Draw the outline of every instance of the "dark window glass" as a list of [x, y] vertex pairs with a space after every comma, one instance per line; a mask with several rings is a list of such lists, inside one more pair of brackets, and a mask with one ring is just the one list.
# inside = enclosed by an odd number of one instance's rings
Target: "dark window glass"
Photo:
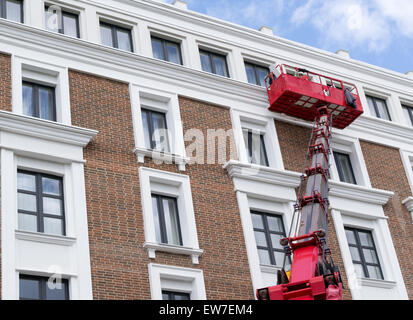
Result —
[[163, 60], [182, 65], [181, 51], [181, 47], [179, 43], [177, 43], [167, 40], [155, 37], [152, 37], [152, 44], [153, 56], [158, 59]]
[[0, 0], [0, 17], [3, 18], [13, 21], [23, 23], [23, 0]]
[[353, 184], [357, 184], [356, 180], [351, 163], [350, 156], [350, 155], [342, 153], [337, 152], [333, 152], [337, 169], [339, 175], [340, 181]]
[[378, 279], [384, 280], [383, 275], [375, 246], [372, 235], [370, 231], [356, 229], [354, 228], [345, 228], [345, 230], [352, 259], [356, 272], [359, 277]]
[[156, 237], [158, 242], [161, 243], [176, 245], [182, 245], [182, 239], [180, 226], [179, 215], [177, 205], [177, 199], [158, 195], [152, 195], [153, 212], [154, 216], [155, 227]]
[[79, 19], [78, 15], [70, 12], [54, 10], [50, 7], [45, 7], [45, 21], [47, 30], [56, 32], [70, 36], [80, 38], [79, 25]]
[[45, 234], [65, 235], [64, 214], [64, 204], [62, 178], [25, 171], [18, 171], [17, 176], [18, 202], [18, 230], [47, 233]]
[[162, 291], [162, 294], [163, 300], [190, 300], [190, 294], [188, 293], [184, 293], [168, 291]]
[[[251, 211], [251, 215], [253, 224], [253, 228], [257, 245], [258, 252], [261, 264], [270, 265], [282, 266], [284, 261], [284, 251], [279, 241], [286, 236], [282, 218], [281, 216], [274, 215], [253, 211]], [[290, 258], [287, 256], [286, 265], [290, 265]]]
[[146, 143], [145, 147], [149, 149], [165, 152], [169, 152], [169, 146], [167, 130], [166, 117], [164, 113], [157, 112], [147, 109], [141, 109], [143, 125], [144, 129], [145, 143]]
[[249, 83], [265, 87], [265, 78], [269, 72], [269, 69], [261, 66], [249, 63], [245, 63], [245, 65], [248, 81]]
[[386, 101], [382, 99], [371, 96], [366, 96], [371, 113], [375, 116], [382, 119], [391, 121], [391, 118], [388, 109]]
[[413, 107], [402, 105], [404, 111], [406, 116], [407, 116], [408, 120], [413, 127]]
[[103, 45], [109, 46], [123, 50], [133, 52], [132, 37], [131, 30], [114, 25], [109, 24], [101, 22], [100, 25], [101, 37], [101, 41]]
[[68, 280], [66, 279], [53, 280], [45, 277], [28, 276], [24, 275], [20, 275], [19, 284], [19, 292], [20, 300], [69, 300]]
[[229, 77], [229, 75], [227, 63], [226, 56], [203, 50], [200, 50], [200, 54], [202, 70], [208, 72], [226, 77]]
[[268, 159], [266, 151], [264, 139], [264, 135], [260, 133], [255, 132], [249, 129], [243, 129], [244, 140], [246, 147], [247, 154], [249, 163], [262, 165], [265, 166], [269, 166]]
[[23, 82], [23, 114], [30, 116], [36, 117], [47, 120], [56, 121], [55, 93], [55, 88], [27, 82]]

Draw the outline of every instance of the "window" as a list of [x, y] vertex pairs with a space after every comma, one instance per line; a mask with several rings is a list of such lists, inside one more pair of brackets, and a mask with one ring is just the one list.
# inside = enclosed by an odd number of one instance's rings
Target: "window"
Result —
[[[274, 215], [252, 211], [251, 212], [254, 232], [261, 264], [270, 265], [282, 266], [284, 261], [284, 251], [279, 241], [286, 236], [282, 219], [282, 217]], [[286, 264], [290, 264], [289, 258], [287, 258]]]
[[253, 164], [257, 164], [265, 166], [269, 166], [269, 164], [265, 146], [264, 139], [264, 135], [256, 132], [250, 129], [243, 129], [244, 140], [246, 147], [248, 162]]
[[163, 300], [190, 300], [190, 295], [189, 293], [185, 293], [166, 291], [162, 291], [162, 296]]
[[361, 230], [352, 228], [345, 228], [346, 235], [353, 263], [357, 274], [361, 277], [368, 278], [379, 279], [383, 280], [383, 274], [381, 269], [372, 235], [370, 231]]
[[204, 50], [200, 50], [200, 56], [201, 60], [202, 70], [207, 72], [219, 75], [226, 77], [229, 77], [229, 73], [227, 63], [226, 56], [210, 52]]
[[55, 281], [49, 281], [49, 278], [43, 277], [32, 276], [20, 275], [19, 282], [19, 292], [20, 300], [69, 300], [69, 296], [68, 279], [59, 279], [60, 284]]
[[391, 119], [388, 109], [386, 101], [382, 99], [371, 96], [366, 96], [370, 110], [372, 114], [373, 115], [381, 119], [387, 120], [391, 121]]
[[13, 21], [23, 23], [23, 0], [0, 0], [0, 17], [3, 18]]
[[152, 36], [152, 49], [154, 58], [182, 65], [181, 45], [178, 43], [167, 40], [155, 37]]
[[178, 210], [177, 203], [177, 199], [175, 198], [168, 197], [157, 195], [152, 194], [152, 199], [155, 228], [156, 238], [158, 243], [162, 243], [176, 245], [182, 245], [182, 237], [180, 227], [179, 215]]
[[65, 11], [54, 10], [50, 7], [46, 6], [45, 9], [45, 21], [47, 30], [56, 32], [70, 36], [80, 38], [79, 25], [79, 15]]
[[141, 109], [143, 125], [144, 129], [145, 147], [149, 149], [166, 152], [169, 152], [169, 144], [168, 140], [166, 118], [165, 113], [158, 112], [147, 109]]
[[131, 52], [133, 51], [132, 38], [131, 30], [129, 29], [110, 24], [102, 22], [100, 22], [101, 40], [103, 45], [112, 47]]
[[247, 78], [249, 83], [265, 87], [265, 78], [269, 72], [269, 69], [261, 66], [250, 63], [245, 63], [246, 72], [247, 74]]
[[356, 180], [351, 163], [350, 156], [349, 154], [341, 153], [337, 152], [333, 152], [337, 169], [339, 176], [341, 182], [351, 183], [352, 184], [357, 184]]
[[402, 105], [404, 111], [406, 116], [407, 116], [409, 122], [413, 127], [413, 107], [408, 106], [404, 105]]
[[56, 121], [56, 109], [55, 92], [55, 88], [28, 82], [23, 82], [23, 114], [26, 115], [48, 120]]
[[63, 192], [62, 178], [53, 176], [19, 170], [17, 174], [18, 208], [18, 226], [19, 230], [26, 231], [38, 232], [57, 235], [65, 235], [64, 211]]

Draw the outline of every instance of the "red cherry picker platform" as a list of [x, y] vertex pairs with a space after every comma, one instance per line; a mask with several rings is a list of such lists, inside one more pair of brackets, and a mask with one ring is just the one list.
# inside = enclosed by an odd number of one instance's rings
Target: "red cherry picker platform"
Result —
[[[270, 105], [269, 110], [305, 120], [314, 121], [302, 176], [290, 230], [288, 236], [280, 241], [285, 253], [283, 268], [277, 274], [277, 285], [272, 287], [257, 290], [257, 299], [262, 300], [341, 300], [343, 284], [339, 268], [334, 265], [328, 245], [328, 229], [329, 187], [331, 144], [332, 128], [344, 129], [363, 113], [363, 109], [356, 86], [349, 83], [300, 68], [284, 65], [280, 65], [266, 77], [266, 84]], [[286, 257], [292, 257], [291, 270], [285, 271]]]

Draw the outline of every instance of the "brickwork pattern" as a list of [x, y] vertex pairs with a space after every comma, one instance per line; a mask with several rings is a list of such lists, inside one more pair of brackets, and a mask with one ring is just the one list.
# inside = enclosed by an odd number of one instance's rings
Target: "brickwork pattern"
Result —
[[0, 54], [0, 110], [12, 111], [12, 99], [11, 70], [11, 56], [1, 53]]

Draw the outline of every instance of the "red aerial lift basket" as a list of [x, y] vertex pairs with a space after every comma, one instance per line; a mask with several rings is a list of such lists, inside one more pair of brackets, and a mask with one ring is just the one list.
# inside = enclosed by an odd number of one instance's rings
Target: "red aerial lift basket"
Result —
[[[343, 82], [340, 80], [308, 71], [307, 70], [286, 65], [278, 65], [275, 72], [270, 73], [266, 79], [266, 84], [270, 105], [269, 110], [313, 122], [317, 115], [317, 109], [322, 106], [327, 106], [333, 119], [333, 127], [343, 129], [348, 126], [363, 113], [363, 109], [357, 88], [354, 84]], [[353, 97], [354, 104], [350, 105], [349, 100]], [[345, 91], [347, 91], [347, 101], [346, 95]]]

